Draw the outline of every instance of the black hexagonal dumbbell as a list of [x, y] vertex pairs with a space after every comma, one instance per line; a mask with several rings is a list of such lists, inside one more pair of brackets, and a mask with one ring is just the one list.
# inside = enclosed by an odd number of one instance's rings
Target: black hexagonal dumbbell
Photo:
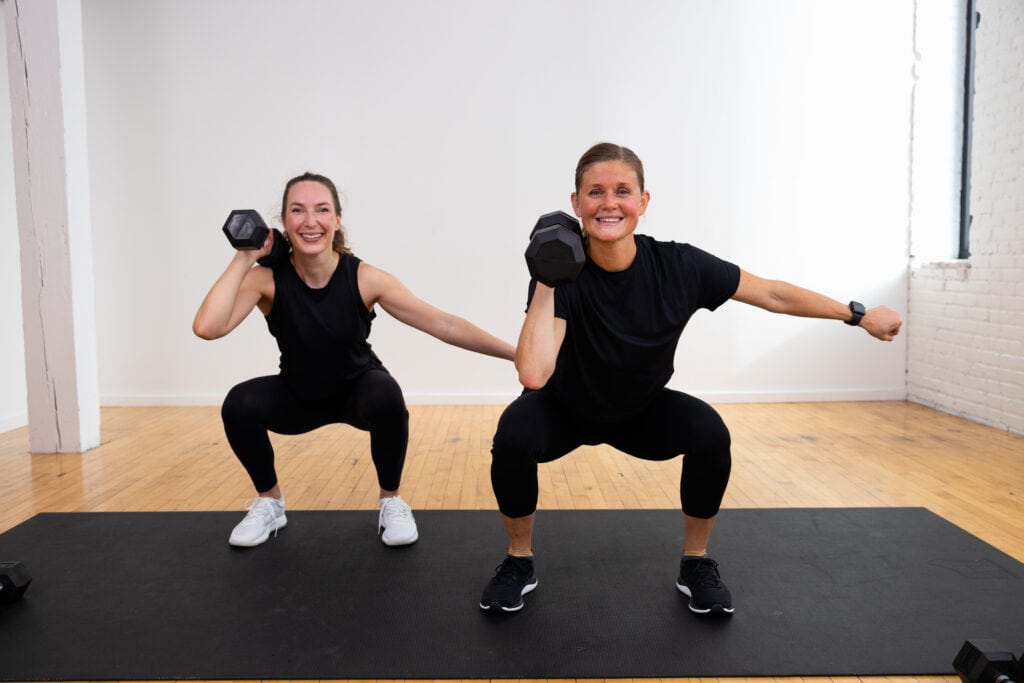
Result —
[[582, 231], [577, 220], [565, 212], [555, 211], [541, 216], [533, 229], [525, 256], [530, 274], [534, 278], [548, 286], [557, 287], [574, 281], [583, 267], [586, 257], [582, 241]]
[[[232, 246], [239, 250], [256, 250], [262, 247], [270, 230], [258, 212], [250, 209], [231, 211], [222, 229]], [[286, 257], [289, 252], [288, 244], [279, 230], [274, 229], [274, 240], [271, 252], [258, 260], [259, 265], [270, 266]]]
[[9, 561], [0, 562], [0, 603], [10, 603], [20, 599], [32, 580], [26, 568], [21, 562]]

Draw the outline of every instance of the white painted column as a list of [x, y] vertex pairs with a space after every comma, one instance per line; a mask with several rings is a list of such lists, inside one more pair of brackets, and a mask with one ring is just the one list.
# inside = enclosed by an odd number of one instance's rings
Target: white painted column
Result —
[[32, 453], [83, 452], [100, 444], [95, 309], [87, 148], [81, 7], [80, 0], [3, 0], [6, 24], [13, 138], [15, 185], [21, 254], [23, 320], [30, 445]]

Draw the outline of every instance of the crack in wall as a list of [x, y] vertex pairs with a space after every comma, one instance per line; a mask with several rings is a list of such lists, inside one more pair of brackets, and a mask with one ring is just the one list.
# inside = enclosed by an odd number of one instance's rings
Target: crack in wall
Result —
[[53, 402], [53, 418], [55, 433], [55, 450], [60, 451], [62, 444], [60, 418], [57, 387], [54, 376], [50, 369], [49, 360], [48, 337], [46, 323], [46, 317], [43, 312], [44, 308], [45, 279], [43, 275], [45, 271], [43, 256], [41, 252], [38, 257], [39, 287], [37, 309], [39, 318], [40, 342], [40, 347], [42, 359], [44, 381]]
[[26, 87], [26, 99], [28, 95], [27, 89], [28, 77], [28, 67], [24, 52], [21, 31], [20, 8], [19, 0], [6, 0], [13, 3], [14, 8], [16, 41], [23, 68]]
[[29, 72], [29, 58], [25, 49], [20, 10], [20, 0], [5, 0], [12, 3], [14, 16], [14, 41], [18, 58], [21, 62], [21, 75], [23, 79], [23, 89], [21, 106], [24, 134], [25, 205], [26, 221], [32, 227], [33, 237], [30, 242], [35, 244], [39, 250], [36, 260], [37, 288], [36, 306], [38, 318], [39, 340], [44, 384], [52, 402], [52, 415], [55, 439], [52, 445], [55, 452], [63, 451], [63, 440], [60, 421], [59, 396], [54, 375], [50, 366], [48, 339], [45, 310], [45, 296], [47, 285], [44, 248], [41, 240], [36, 239], [34, 213], [32, 201], [34, 177], [30, 150], [32, 146], [31, 135], [31, 118], [32, 102]]
[[13, 3], [15, 18], [15, 40], [19, 57], [22, 65], [24, 85], [23, 123], [25, 130], [26, 151], [25, 162], [29, 176], [31, 178], [31, 161], [28, 152], [30, 125], [31, 96], [29, 85], [29, 75], [28, 58], [24, 48], [21, 28], [20, 5], [19, 0], [6, 0]]

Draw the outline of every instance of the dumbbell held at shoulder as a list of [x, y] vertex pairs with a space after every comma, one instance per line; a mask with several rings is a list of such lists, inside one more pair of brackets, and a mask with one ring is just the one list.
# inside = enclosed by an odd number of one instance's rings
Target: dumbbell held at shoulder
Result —
[[582, 232], [578, 220], [563, 211], [557, 211], [541, 215], [530, 234], [530, 243], [525, 252], [525, 257], [530, 275], [538, 281], [550, 287], [557, 287], [573, 282], [579, 274], [585, 264], [586, 256], [582, 240]]
[[222, 230], [233, 247], [238, 250], [258, 250], [264, 247], [268, 237], [272, 233], [272, 247], [270, 252], [256, 261], [262, 266], [271, 266], [287, 257], [290, 250], [287, 241], [279, 229], [270, 229], [257, 211], [249, 209], [231, 211], [223, 226]]

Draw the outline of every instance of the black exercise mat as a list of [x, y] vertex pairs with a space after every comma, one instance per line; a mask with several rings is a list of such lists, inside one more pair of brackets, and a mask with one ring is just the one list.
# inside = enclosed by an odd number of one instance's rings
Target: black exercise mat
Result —
[[732, 618], [708, 619], [691, 614], [674, 586], [682, 531], [679, 511], [539, 511], [535, 541], [539, 586], [517, 615], [481, 615], [476, 600], [506, 548], [499, 515], [493, 511], [416, 511], [421, 541], [408, 548], [387, 548], [375, 536], [375, 511], [289, 511], [289, 525], [261, 548], [232, 550], [225, 540], [239, 512], [42, 513], [0, 536], [0, 560], [23, 562], [34, 580], [20, 602], [0, 606], [0, 680], [546, 678], [917, 675], [954, 673], [951, 662], [965, 639], [989, 638], [1019, 652], [1024, 643], [1024, 565], [924, 509], [725, 509], [718, 518], [712, 547], [737, 608]]

